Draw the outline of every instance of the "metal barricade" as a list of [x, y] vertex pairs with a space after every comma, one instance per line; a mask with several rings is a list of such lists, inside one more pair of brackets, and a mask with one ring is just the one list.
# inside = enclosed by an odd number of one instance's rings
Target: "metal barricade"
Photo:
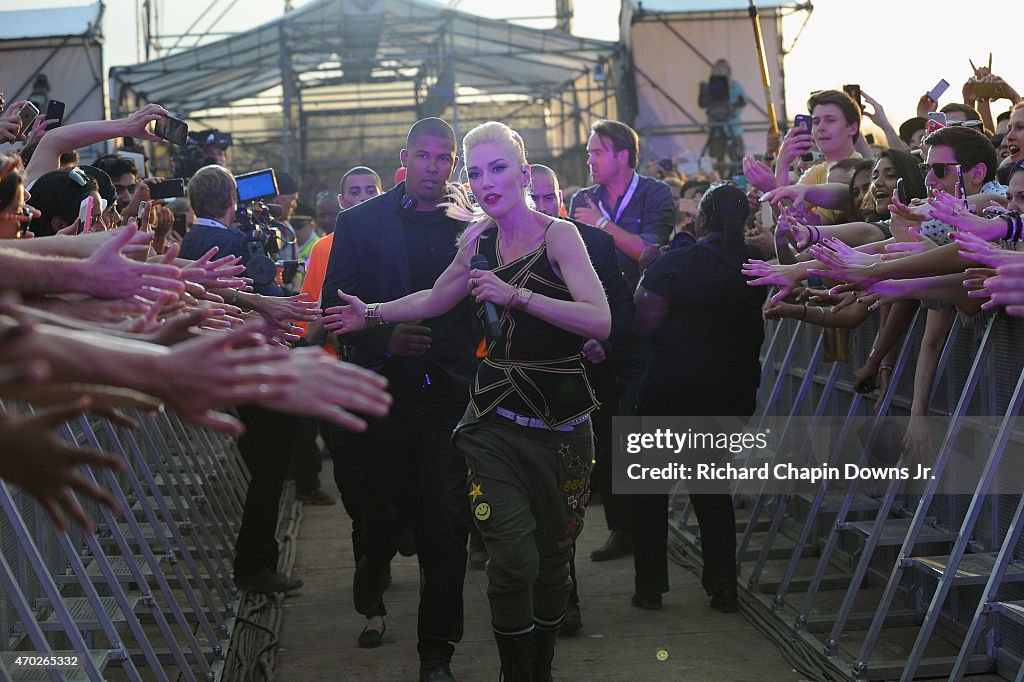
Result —
[[[233, 439], [184, 424], [176, 415], [164, 412], [153, 415], [139, 412], [131, 415], [138, 425], [128, 429], [90, 414], [63, 425], [59, 435], [70, 444], [107, 451], [127, 461], [123, 472], [87, 466], [80, 467], [81, 476], [109, 491], [123, 508], [120, 516], [77, 495], [77, 501], [97, 524], [97, 534], [88, 536], [75, 526], [67, 533], [58, 533], [32, 496], [0, 480], [0, 633], [0, 679], [93, 680], [219, 680], [239, 601], [231, 576], [231, 559], [249, 477]], [[14, 411], [28, 413], [32, 409], [18, 404]]]
[[[803, 673], [826, 679], [910, 679], [947, 676], [955, 680], [982, 671], [1024, 681], [1024, 541], [1024, 464], [1009, 448], [1024, 447], [1024, 433], [1015, 421], [1024, 400], [1024, 322], [1011, 318], [984, 314], [970, 320], [953, 319], [940, 352], [932, 385], [929, 415], [946, 417], [943, 436], [934, 443], [933, 476], [916, 487], [894, 479], [882, 490], [864, 494], [854, 480], [838, 484], [824, 481], [811, 493], [761, 486], [762, 495], [736, 495], [739, 551], [737, 558], [742, 610], [788, 650], [797, 650]], [[909, 415], [924, 312], [920, 312], [903, 339], [890, 385], [874, 415], [863, 397], [853, 392], [852, 373], [866, 358], [877, 327], [872, 318], [853, 333], [854, 358], [847, 364], [823, 362], [820, 331], [796, 321], [780, 322], [766, 336], [758, 411], [750, 424], [764, 424], [767, 418], [785, 417], [783, 435], [792, 430], [793, 419], [802, 418], [796, 450], [815, 440], [817, 423], [841, 418], [825, 462], [836, 460], [855, 418], [866, 424], [856, 447], [864, 459], [889, 418]], [[699, 564], [700, 548], [684, 516], [669, 527], [672, 550]], [[966, 438], [973, 438], [970, 463], [958, 458]], [[957, 486], [970, 466], [976, 484]], [[670, 507], [677, 514], [687, 506], [674, 498]]]

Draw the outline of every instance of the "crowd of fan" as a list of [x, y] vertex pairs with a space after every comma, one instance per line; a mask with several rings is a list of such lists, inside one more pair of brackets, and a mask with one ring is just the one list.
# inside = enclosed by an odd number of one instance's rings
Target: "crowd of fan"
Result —
[[[121, 461], [59, 441], [52, 433], [57, 425], [90, 409], [123, 422], [122, 408], [156, 409], [162, 404], [193, 424], [235, 434], [242, 432], [242, 423], [223, 409], [252, 403], [286, 413], [318, 417], [357, 431], [366, 425], [354, 412], [381, 417], [390, 403], [384, 378], [352, 365], [336, 362], [317, 349], [291, 347], [303, 332], [295, 323], [314, 321], [319, 315], [317, 302], [308, 296], [266, 296], [252, 291], [239, 255], [218, 255], [216, 247], [190, 260], [179, 257], [180, 244], [173, 231], [174, 214], [158, 200], [139, 225], [135, 207], [150, 199], [148, 188], [160, 178], [143, 178], [128, 158], [112, 155], [78, 166], [76, 149], [120, 138], [159, 142], [150, 125], [168, 113], [153, 103], [122, 119], [59, 125], [40, 116], [27, 131], [18, 112], [26, 103], [18, 101], [0, 115], [0, 345], [0, 397], [5, 402], [0, 421], [0, 476], [36, 496], [61, 529], [68, 513], [86, 528], [93, 528], [71, 491], [114, 507], [115, 500], [79, 475], [78, 464], [123, 467]], [[81, 230], [80, 205], [92, 195], [91, 229]], [[18, 412], [9, 401], [27, 401], [34, 411]]]

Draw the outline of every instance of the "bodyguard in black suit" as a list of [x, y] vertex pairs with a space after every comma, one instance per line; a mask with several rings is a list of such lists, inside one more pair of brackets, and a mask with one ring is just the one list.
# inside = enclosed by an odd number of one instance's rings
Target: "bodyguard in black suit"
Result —
[[[612, 418], [616, 412], [620, 392], [611, 357], [614, 349], [630, 332], [633, 314], [633, 290], [622, 271], [613, 238], [601, 229], [569, 219], [579, 230], [594, 268], [605, 290], [612, 316], [610, 337], [604, 341], [588, 340], [584, 345], [588, 378], [601, 405], [592, 415], [595, 440], [596, 471], [591, 479], [605, 501], [611, 493], [611, 462]], [[553, 170], [546, 166], [535, 164], [531, 166], [531, 195], [538, 210], [554, 217], [559, 216], [564, 205], [558, 180]], [[570, 566], [573, 585], [565, 617], [560, 632], [562, 636], [575, 634], [582, 627], [574, 558]]]
[[[379, 646], [383, 635], [385, 572], [403, 529], [412, 524], [422, 576], [418, 624], [420, 680], [451, 680], [450, 659], [463, 630], [463, 584], [465, 575], [468, 514], [465, 460], [450, 445], [451, 433], [465, 410], [476, 362], [469, 297], [445, 315], [415, 323], [375, 327], [344, 337], [352, 347], [351, 361], [387, 376], [394, 401], [389, 417], [369, 423], [365, 456], [369, 472], [368, 506], [363, 525], [363, 557], [357, 565], [353, 587], [355, 609], [372, 620], [358, 640], [362, 646]], [[340, 305], [338, 289], [369, 302], [391, 300], [419, 290], [428, 289], [456, 256], [456, 238], [466, 225], [447, 217], [438, 206], [457, 162], [455, 135], [448, 123], [430, 117], [417, 122], [410, 130], [402, 161], [407, 170], [406, 181], [387, 192], [339, 214], [321, 300], [324, 308]]]

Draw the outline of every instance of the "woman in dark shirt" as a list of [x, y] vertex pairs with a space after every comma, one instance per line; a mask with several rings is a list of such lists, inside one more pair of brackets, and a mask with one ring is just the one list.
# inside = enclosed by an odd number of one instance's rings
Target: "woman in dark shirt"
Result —
[[[637, 414], [648, 416], [734, 416], [744, 421], [754, 412], [760, 376], [759, 350], [764, 339], [762, 309], [766, 293], [764, 287], [749, 288], [741, 267], [749, 253], [744, 240], [744, 227], [750, 208], [744, 193], [733, 184], [713, 184], [700, 201], [695, 227], [697, 243], [668, 252], [646, 270], [636, 292], [634, 330], [641, 335], [651, 335], [653, 352], [640, 385]], [[731, 497], [724, 493], [690, 495], [700, 528], [704, 566], [703, 584], [714, 608], [728, 612], [736, 609], [735, 522]], [[633, 605], [643, 608], [661, 608], [661, 594], [668, 591], [667, 560], [667, 495], [639, 495], [634, 497], [635, 587]]]

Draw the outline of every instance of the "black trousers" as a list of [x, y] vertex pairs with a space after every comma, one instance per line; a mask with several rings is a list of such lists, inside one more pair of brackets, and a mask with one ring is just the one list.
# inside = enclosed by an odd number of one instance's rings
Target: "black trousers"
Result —
[[294, 479], [296, 492], [302, 494], [312, 493], [320, 487], [319, 475], [322, 468], [319, 448], [316, 443], [318, 428], [316, 419], [304, 417], [296, 417], [297, 423], [296, 433], [292, 448], [289, 469], [289, 477]]
[[[720, 394], [704, 386], [690, 389], [674, 385], [660, 386], [653, 382], [643, 381], [638, 394], [637, 413], [648, 416], [701, 416], [738, 415], [749, 417], [755, 409], [756, 387], [746, 387], [725, 382]], [[735, 514], [731, 496], [724, 493], [689, 495], [699, 525], [703, 559], [702, 584], [709, 595], [736, 584], [736, 559]], [[667, 550], [668, 519], [667, 515], [668, 495], [632, 495], [631, 500], [634, 546], [635, 590], [647, 594], [660, 594], [668, 591]]]
[[367, 464], [364, 460], [363, 445], [366, 435], [348, 431], [332, 423], [320, 420], [319, 427], [321, 436], [326, 444], [333, 461], [333, 477], [341, 496], [342, 504], [351, 521], [351, 539], [355, 562], [359, 561], [363, 555], [362, 545], [363, 521], [366, 510], [367, 492]]
[[370, 578], [354, 583], [354, 599], [358, 611], [366, 616], [383, 614], [383, 580], [378, 577], [396, 552], [399, 535], [411, 524], [421, 571], [421, 586], [418, 616], [418, 648], [421, 658], [450, 658], [463, 633], [463, 586], [466, 568], [469, 520], [465, 459], [451, 446], [451, 435], [468, 402], [468, 387], [437, 380], [431, 385], [419, 388], [391, 387], [394, 402], [388, 417], [372, 422], [366, 439], [367, 492], [361, 542], [363, 555], [359, 572]]
[[252, 575], [264, 569], [277, 571], [279, 548], [275, 535], [278, 521], [278, 508], [283, 484], [288, 474], [290, 450], [295, 436], [298, 421], [296, 417], [256, 406], [242, 406], [237, 409], [246, 431], [237, 444], [250, 473], [251, 477], [247, 491], [239, 533], [236, 541], [234, 571], [236, 577]]

